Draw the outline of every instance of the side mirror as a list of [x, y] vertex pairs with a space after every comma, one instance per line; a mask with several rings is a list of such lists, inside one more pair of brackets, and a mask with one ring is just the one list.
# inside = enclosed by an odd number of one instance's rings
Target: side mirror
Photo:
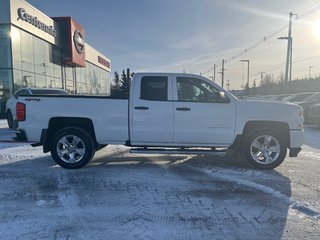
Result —
[[218, 92], [216, 95], [216, 102], [221, 103], [230, 103], [230, 99], [226, 96], [224, 92], [220, 91], [222, 92]]

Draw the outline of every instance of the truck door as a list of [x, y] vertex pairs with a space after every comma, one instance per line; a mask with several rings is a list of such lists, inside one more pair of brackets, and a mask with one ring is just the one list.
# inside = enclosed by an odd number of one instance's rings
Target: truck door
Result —
[[172, 90], [172, 81], [168, 75], [159, 75], [144, 76], [135, 79], [133, 88], [132, 99], [130, 107], [131, 115], [130, 133], [131, 145], [167, 145], [172, 143], [173, 137], [173, 113]]
[[176, 77], [173, 85], [175, 102], [174, 100], [174, 136], [173, 143], [176, 145], [187, 145], [210, 146], [227, 146], [233, 143], [235, 127], [235, 105], [234, 100], [221, 95], [221, 91], [213, 86], [209, 81], [193, 76], [183, 76], [179, 77]]

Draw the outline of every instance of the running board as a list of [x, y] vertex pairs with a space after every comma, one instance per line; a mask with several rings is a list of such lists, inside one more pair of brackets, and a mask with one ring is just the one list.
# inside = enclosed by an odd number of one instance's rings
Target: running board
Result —
[[223, 156], [226, 154], [226, 150], [221, 150], [201, 149], [170, 149], [162, 148], [164, 149], [156, 148], [134, 148], [129, 151], [129, 152], [135, 154], [181, 154], [200, 155], [208, 155]]

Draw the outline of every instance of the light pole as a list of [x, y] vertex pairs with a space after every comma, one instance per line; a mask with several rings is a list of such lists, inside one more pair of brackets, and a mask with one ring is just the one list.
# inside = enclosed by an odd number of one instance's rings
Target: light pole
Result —
[[309, 66], [309, 81], [311, 77], [311, 69], [315, 66]]
[[247, 85], [249, 89], [249, 62], [251, 61], [247, 60], [240, 60], [240, 62], [247, 62], [248, 66], [247, 64]]

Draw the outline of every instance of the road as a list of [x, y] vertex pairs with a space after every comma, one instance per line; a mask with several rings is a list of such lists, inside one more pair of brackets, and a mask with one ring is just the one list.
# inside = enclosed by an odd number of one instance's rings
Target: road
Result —
[[0, 233], [1, 239], [320, 239], [320, 130], [311, 126], [306, 127], [306, 143], [298, 158], [287, 158], [281, 166], [272, 171], [264, 171], [249, 169], [237, 159], [225, 157], [174, 155], [132, 155], [128, 153], [128, 148], [120, 146], [109, 146], [96, 153], [94, 159], [84, 168], [76, 170], [67, 170], [59, 167], [54, 163], [49, 154], [43, 154], [41, 148], [32, 148], [27, 143], [3, 142], [3, 137], [7, 133], [4, 124], [0, 122], [0, 133], [2, 137], [0, 144]]

